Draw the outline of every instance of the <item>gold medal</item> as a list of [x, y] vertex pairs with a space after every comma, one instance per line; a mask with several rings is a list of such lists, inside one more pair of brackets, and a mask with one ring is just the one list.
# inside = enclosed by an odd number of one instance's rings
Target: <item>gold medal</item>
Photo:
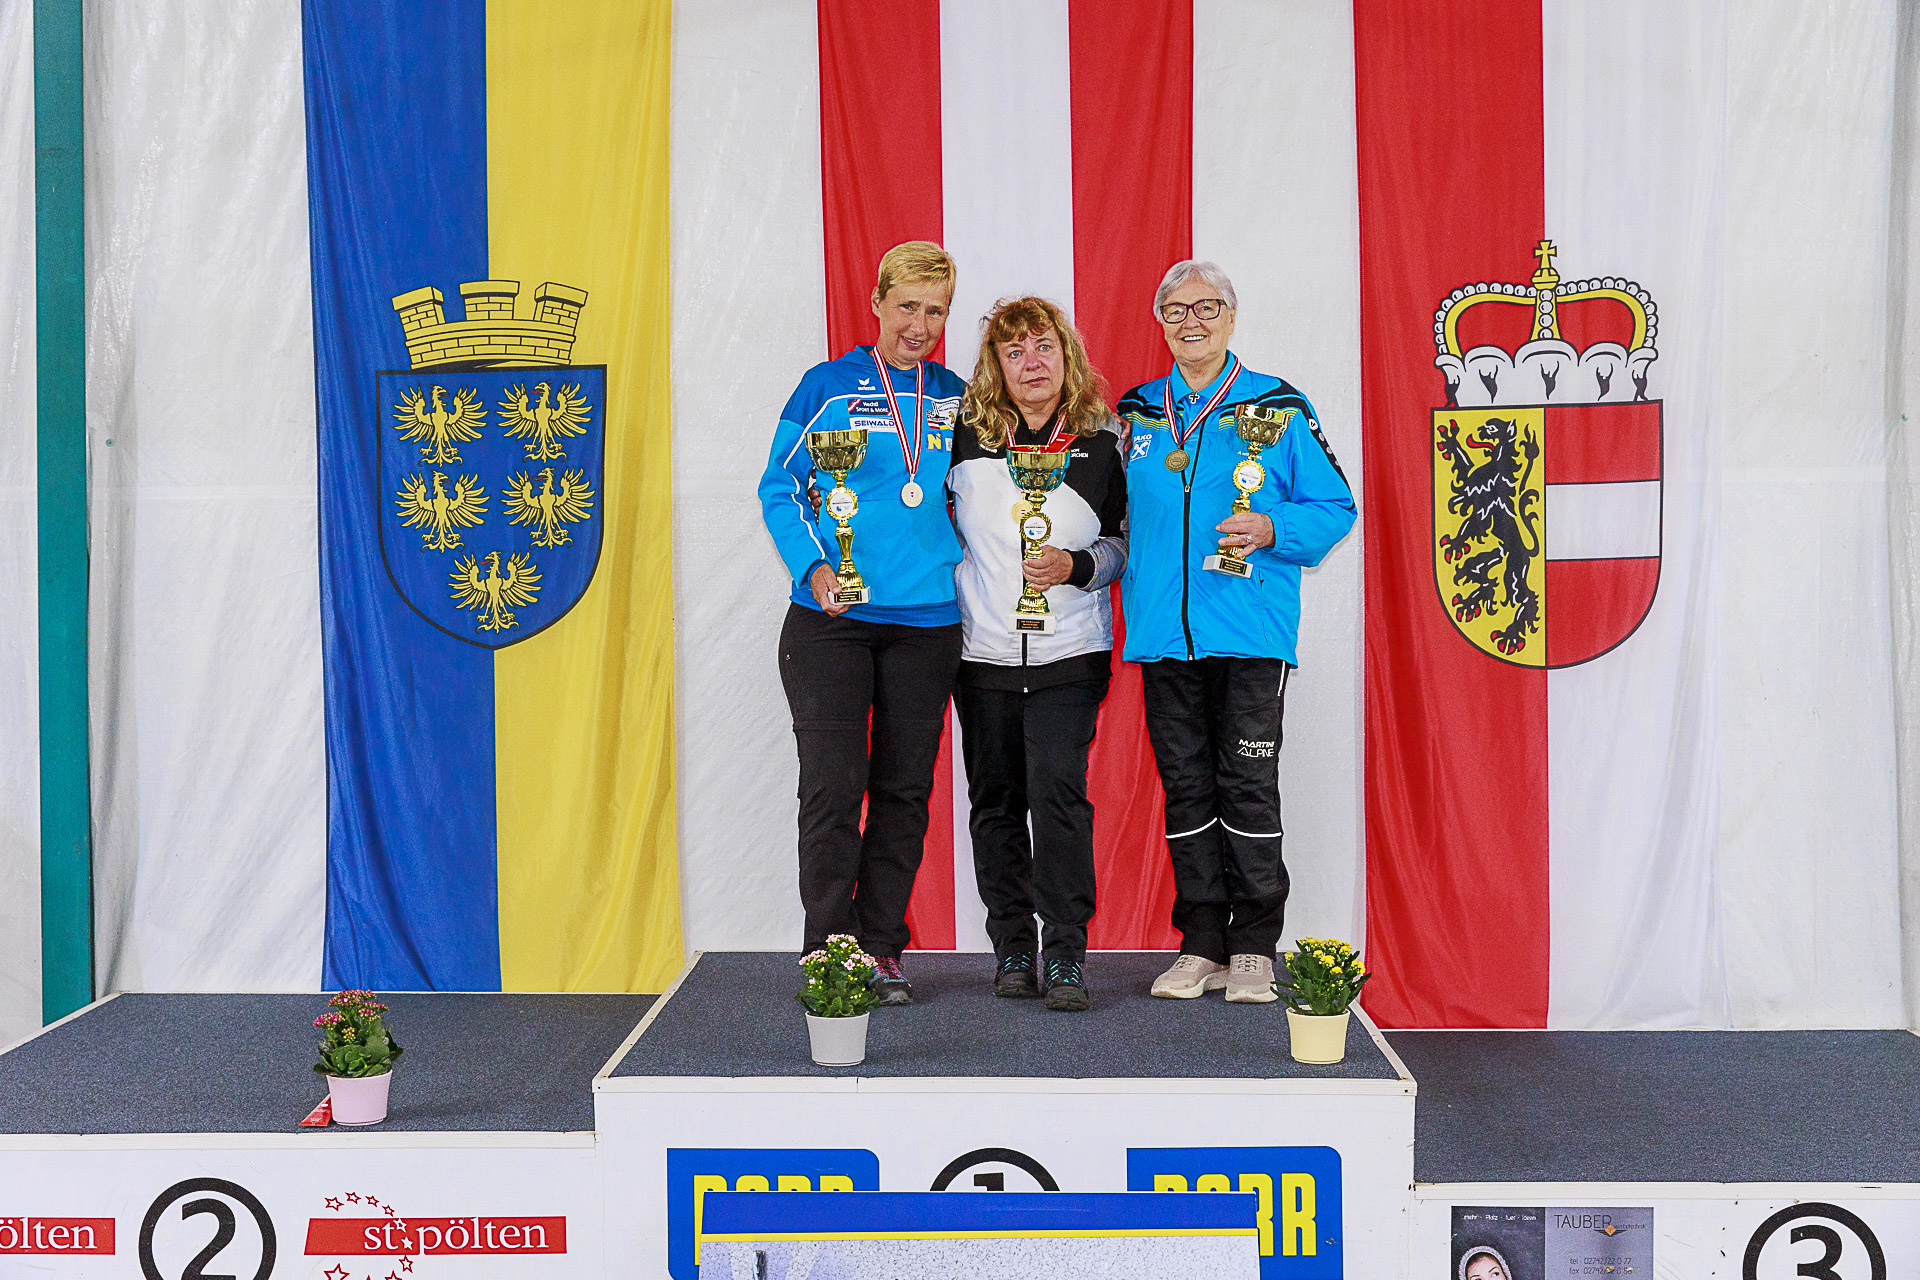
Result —
[[1184, 448], [1176, 448], [1165, 457], [1165, 465], [1170, 471], [1183, 472], [1189, 463], [1189, 455]]

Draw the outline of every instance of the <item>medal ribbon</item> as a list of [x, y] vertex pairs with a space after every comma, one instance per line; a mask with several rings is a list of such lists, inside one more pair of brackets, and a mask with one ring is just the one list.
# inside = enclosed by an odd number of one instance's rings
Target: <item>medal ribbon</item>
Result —
[[1231, 363], [1226, 377], [1221, 387], [1183, 429], [1175, 412], [1171, 389], [1174, 374], [1170, 372], [1163, 386], [1163, 403], [1169, 426], [1176, 439], [1176, 448], [1183, 449], [1188, 439], [1199, 425], [1211, 417], [1214, 412], [1229, 394], [1241, 371], [1242, 367], [1236, 356], [1230, 356]]
[[888, 405], [889, 416], [898, 436], [910, 483], [917, 483], [916, 478], [924, 431], [924, 361], [915, 363], [916, 422], [914, 435], [910, 446], [897, 403], [896, 393], [891, 384], [888, 367], [875, 347], [872, 353]]

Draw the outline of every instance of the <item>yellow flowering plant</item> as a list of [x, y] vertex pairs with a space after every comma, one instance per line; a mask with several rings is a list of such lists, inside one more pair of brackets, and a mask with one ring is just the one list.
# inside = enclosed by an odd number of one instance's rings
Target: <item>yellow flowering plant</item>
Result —
[[854, 1017], [867, 1013], [876, 1001], [868, 985], [876, 972], [872, 958], [860, 950], [857, 940], [852, 935], [836, 934], [829, 937], [825, 947], [806, 954], [800, 962], [806, 977], [797, 997], [809, 1013], [817, 1017]]
[[1273, 985], [1274, 992], [1295, 1012], [1321, 1016], [1336, 1015], [1348, 1010], [1371, 975], [1362, 962], [1359, 953], [1348, 943], [1335, 939], [1300, 938], [1296, 940], [1296, 950], [1284, 954], [1284, 969]]

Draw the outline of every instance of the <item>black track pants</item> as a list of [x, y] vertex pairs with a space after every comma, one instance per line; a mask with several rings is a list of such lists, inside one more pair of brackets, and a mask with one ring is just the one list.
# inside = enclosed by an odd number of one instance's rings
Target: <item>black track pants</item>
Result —
[[[923, 849], [934, 764], [961, 651], [960, 625], [925, 627], [859, 621], [792, 604], [781, 634], [779, 667], [792, 716], [799, 757], [799, 889], [805, 913], [805, 950], [820, 948], [833, 933], [853, 934], [871, 955], [898, 956], [910, 939], [905, 916]], [[867, 807], [864, 833], [860, 822], [863, 797]]]
[[1142, 664], [1146, 723], [1166, 798], [1166, 827], [1177, 895], [1171, 921], [1183, 936], [1182, 951], [1224, 964], [1233, 953], [1272, 956], [1282, 932], [1289, 879], [1283, 861], [1278, 768], [1287, 664], [1277, 659], [1210, 657], [1191, 661], [1163, 660]]
[[986, 927], [998, 957], [1038, 951], [1034, 920], [1036, 910], [1044, 923], [1044, 960], [1083, 960], [1096, 897], [1092, 837], [1093, 807], [1087, 796], [1088, 755], [1108, 680], [1064, 683], [1028, 693], [987, 689], [962, 683], [955, 692], [971, 809], [969, 823], [978, 890], [988, 912]]

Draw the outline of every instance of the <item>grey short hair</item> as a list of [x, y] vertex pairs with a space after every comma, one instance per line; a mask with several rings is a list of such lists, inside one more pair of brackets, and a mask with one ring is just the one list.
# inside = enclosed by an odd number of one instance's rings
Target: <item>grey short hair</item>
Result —
[[1154, 316], [1158, 320], [1160, 309], [1170, 294], [1190, 279], [1197, 276], [1220, 293], [1229, 308], [1237, 309], [1237, 299], [1232, 283], [1222, 268], [1211, 261], [1185, 260], [1174, 265], [1167, 271], [1155, 294], [1153, 305]]

